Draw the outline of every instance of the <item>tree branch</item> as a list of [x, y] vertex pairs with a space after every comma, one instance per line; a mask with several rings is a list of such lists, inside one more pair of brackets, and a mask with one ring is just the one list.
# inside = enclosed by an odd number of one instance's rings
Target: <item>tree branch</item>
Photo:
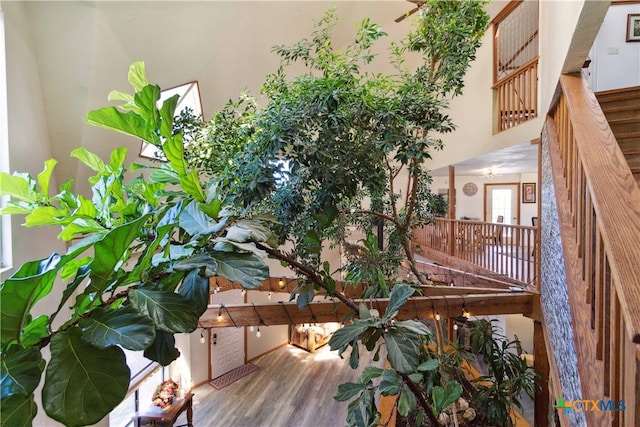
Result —
[[437, 426], [439, 425], [436, 418], [433, 413], [431, 407], [424, 397], [417, 385], [411, 380], [407, 374], [400, 374], [404, 382], [414, 395], [423, 409], [430, 421], [433, 425]]
[[[306, 277], [329, 293], [331, 292], [327, 287], [322, 279], [315, 270], [303, 264], [297, 260], [283, 253], [263, 244], [256, 242], [255, 244], [259, 249], [263, 250], [273, 257], [281, 261], [283, 261]], [[337, 298], [348, 307], [352, 309], [357, 315], [359, 312], [359, 307], [350, 299], [338, 292], [333, 292], [332, 296]]]

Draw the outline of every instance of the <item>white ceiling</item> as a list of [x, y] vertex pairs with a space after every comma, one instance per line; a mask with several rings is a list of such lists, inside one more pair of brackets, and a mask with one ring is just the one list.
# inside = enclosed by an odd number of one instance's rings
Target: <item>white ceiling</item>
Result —
[[[289, 44], [310, 35], [314, 22], [321, 18], [325, 10], [335, 4], [341, 20], [336, 30], [336, 45], [340, 46], [353, 35], [355, 23], [368, 16], [389, 34], [388, 41], [401, 39], [409, 30], [412, 18], [395, 24], [394, 19], [411, 9], [413, 5], [404, 0], [374, 1], [237, 1], [32, 1], [24, 4], [30, 26], [29, 33], [35, 50], [52, 153], [60, 162], [56, 169], [59, 182], [73, 178], [82, 192], [90, 172], [68, 156], [73, 149], [82, 146], [106, 159], [114, 147], [127, 146], [130, 154], [137, 155], [141, 146], [139, 141], [85, 125], [83, 119], [88, 111], [108, 105], [107, 94], [114, 89], [130, 92], [127, 76], [128, 67], [133, 61], [145, 60], [149, 80], [166, 89], [195, 79], [199, 82], [205, 119], [209, 119], [229, 99], [246, 90], [257, 96], [265, 75], [278, 69], [279, 60], [271, 50], [274, 45]], [[518, 164], [530, 170], [528, 151], [524, 147], [489, 161], [514, 167]], [[462, 162], [458, 167], [477, 169], [477, 165], [488, 160]]]
[[[530, 142], [524, 142], [474, 158], [452, 165], [454, 166], [456, 175], [474, 176], [483, 175], [487, 169], [492, 169], [495, 175], [508, 175], [538, 172], [538, 145]], [[431, 171], [432, 176], [447, 176], [449, 173], [448, 166]]]

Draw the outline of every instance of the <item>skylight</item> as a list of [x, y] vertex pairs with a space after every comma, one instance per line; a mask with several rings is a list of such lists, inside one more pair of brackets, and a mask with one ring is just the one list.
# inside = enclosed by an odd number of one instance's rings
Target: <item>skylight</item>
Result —
[[[174, 117], [178, 117], [183, 111], [188, 110], [197, 117], [202, 117], [202, 108], [198, 82], [194, 81], [161, 91], [160, 99], [158, 103], [159, 108], [165, 100], [177, 94], [179, 98], [176, 108]], [[164, 156], [161, 150], [157, 147], [143, 141], [141, 147], [140, 156], [156, 160], [164, 160]]]

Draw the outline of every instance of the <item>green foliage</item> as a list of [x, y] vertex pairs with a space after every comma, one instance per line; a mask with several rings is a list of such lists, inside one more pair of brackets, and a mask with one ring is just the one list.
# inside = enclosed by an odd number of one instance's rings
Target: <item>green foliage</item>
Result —
[[[160, 148], [167, 162], [150, 166], [132, 165], [130, 171], [147, 169], [147, 175], [125, 180], [125, 149], [114, 150], [108, 163], [81, 147], [71, 154], [96, 173], [90, 179], [91, 199], [72, 192], [73, 181], [65, 183], [51, 196], [50, 179], [56, 160], [49, 160], [37, 178], [22, 173], [2, 174], [2, 192], [13, 197], [2, 214], [25, 214], [25, 226], [60, 226], [60, 240], [78, 240], [66, 253], [26, 264], [1, 285], [2, 418], [14, 425], [29, 425], [37, 412], [32, 395], [45, 369], [40, 350], [50, 344], [52, 355], [44, 373], [43, 406], [49, 416], [67, 425], [87, 425], [104, 417], [124, 397], [130, 380], [121, 347], [144, 352], [145, 356], [166, 366], [179, 356], [173, 334], [193, 331], [207, 304], [209, 277], [217, 275], [256, 289], [269, 273], [262, 259], [268, 253], [294, 268], [303, 277], [292, 296], [303, 309], [320, 289], [331, 295], [335, 289], [331, 266], [320, 257], [326, 245], [343, 244], [347, 226], [355, 224], [368, 233], [380, 220], [387, 239], [381, 251], [371, 235], [362, 243], [371, 259], [352, 263], [349, 276], [368, 283], [367, 297], [390, 297], [385, 314], [360, 305], [358, 318], [334, 334], [329, 343], [342, 354], [351, 347], [350, 365], [359, 364], [360, 344], [377, 355], [384, 344], [390, 364], [389, 369], [366, 368], [359, 382], [340, 386], [336, 398], [350, 400], [348, 425], [369, 426], [380, 422], [375, 402], [376, 386], [389, 395], [399, 393], [398, 409], [401, 414], [411, 413], [420, 405], [422, 415], [431, 416], [430, 404], [439, 409], [458, 398], [459, 386], [447, 368], [448, 358], [424, 350], [433, 337], [423, 322], [395, 319], [415, 289], [392, 279], [402, 258], [413, 259], [408, 243], [412, 229], [442, 210], [430, 190], [426, 163], [442, 144], [438, 135], [453, 131], [454, 125], [446, 113], [447, 99], [462, 92], [464, 74], [472, 61], [488, 20], [480, 1], [429, 1], [424, 6], [428, 11], [404, 41], [392, 46], [388, 62], [396, 67], [394, 74], [372, 74], [367, 67], [377, 59], [372, 47], [387, 35], [367, 18], [360, 23], [352, 42], [339, 50], [334, 47], [331, 34], [337, 18], [332, 10], [318, 23], [310, 39], [273, 49], [282, 59], [281, 67], [267, 78], [261, 90], [267, 104], [261, 109], [247, 95], [229, 103], [210, 122], [202, 125], [187, 114], [175, 121], [176, 96], [158, 106], [160, 87], [148, 83], [143, 63], [133, 63], [128, 75], [134, 94], [113, 91], [108, 98], [121, 103], [89, 112], [85, 121], [90, 124], [141, 139]], [[57, 311], [33, 318], [33, 305], [50, 293], [56, 280], [66, 283]], [[307, 66], [307, 72], [289, 79], [285, 71], [297, 62]], [[411, 70], [404, 61], [410, 52], [419, 51], [423, 61]], [[56, 330], [52, 321], [69, 306], [70, 317]], [[273, 250], [287, 238], [296, 244], [290, 253]], [[408, 175], [408, 186], [397, 178]]]
[[[24, 173], [2, 174], [2, 193], [13, 197], [2, 214], [25, 214], [25, 226], [55, 226], [61, 228], [59, 239], [78, 241], [64, 254], [52, 254], [49, 258], [26, 263], [1, 284], [0, 330], [2, 378], [2, 419], [12, 425], [29, 425], [36, 413], [33, 394], [45, 368], [40, 349], [51, 344], [51, 358], [45, 370], [42, 400], [46, 414], [66, 425], [87, 425], [99, 421], [123, 399], [129, 386], [130, 374], [121, 348], [143, 352], [146, 357], [167, 366], [179, 356], [173, 334], [192, 332], [197, 326], [199, 317], [206, 309], [209, 296], [209, 277], [219, 275], [254, 289], [269, 275], [256, 244], [274, 242], [274, 235], [258, 220], [236, 221], [222, 210], [222, 198], [214, 191], [205, 192], [197, 171], [185, 162], [182, 133], [175, 131], [173, 116], [177, 99], [171, 98], [158, 108], [159, 87], [147, 84], [143, 63], [133, 63], [129, 75], [136, 94], [113, 92], [109, 98], [126, 102], [118, 107], [108, 107], [88, 113], [87, 122], [114, 131], [141, 138], [162, 148], [168, 162], [157, 166], [133, 166], [152, 169], [148, 179], [139, 177], [125, 181], [126, 150], [119, 148], [114, 150], [108, 163], [83, 148], [75, 149], [71, 154], [96, 173], [90, 180], [92, 199], [71, 192], [72, 182], [65, 183], [56, 194], [51, 195], [50, 180], [56, 162], [50, 159], [36, 179]], [[33, 318], [32, 311], [35, 304], [51, 292], [57, 279], [66, 283], [58, 307], [50, 313]], [[53, 328], [53, 321], [68, 306], [70, 315], [58, 329]]]
[[532, 399], [538, 385], [536, 381], [537, 376], [527, 365], [526, 361], [518, 354], [519, 341], [516, 339], [512, 341], [506, 340], [492, 321], [480, 320], [470, 323], [472, 350], [481, 355], [491, 375], [478, 377], [476, 386], [478, 390], [477, 399], [481, 406], [486, 409], [487, 419], [494, 425], [500, 426], [509, 425], [511, 405], [522, 409], [520, 394], [522, 390]]

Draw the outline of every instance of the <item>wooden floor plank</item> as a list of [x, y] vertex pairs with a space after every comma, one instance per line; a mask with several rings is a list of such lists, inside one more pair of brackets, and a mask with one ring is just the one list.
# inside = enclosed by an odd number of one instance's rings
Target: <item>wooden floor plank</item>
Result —
[[[348, 361], [340, 359], [335, 352], [330, 352], [328, 346], [324, 346], [312, 354], [289, 344], [253, 361], [261, 369], [242, 378], [221, 390], [216, 390], [207, 383], [194, 389], [194, 427], [277, 427], [284, 426], [299, 427], [332, 426], [346, 425], [347, 403], [333, 400], [339, 384], [346, 382], [356, 382], [364, 365], [376, 364], [381, 367], [383, 362], [373, 362], [365, 349], [361, 349], [362, 359], [358, 370], [352, 370], [348, 365]], [[176, 425], [187, 423], [182, 415]]]

